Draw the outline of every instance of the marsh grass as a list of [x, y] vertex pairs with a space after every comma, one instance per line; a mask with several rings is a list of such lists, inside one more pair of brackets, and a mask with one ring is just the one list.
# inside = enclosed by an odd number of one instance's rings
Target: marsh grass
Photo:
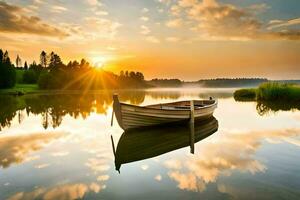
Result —
[[269, 83], [264, 83], [260, 85], [256, 91], [256, 98], [257, 100], [270, 101], [278, 100], [283, 101], [300, 101], [300, 87], [299, 85], [283, 83], [273, 82], [267, 82]]
[[261, 84], [257, 89], [250, 88], [252, 89], [243, 89], [237, 90], [234, 92], [234, 96], [235, 100], [240, 101], [279, 101], [288, 103], [289, 102], [300, 102], [300, 85], [294, 84], [283, 83], [275, 82], [269, 82]]
[[252, 101], [256, 100], [256, 89], [252, 88], [248, 88], [250, 89], [240, 89], [235, 91], [234, 94], [234, 99], [238, 101]]

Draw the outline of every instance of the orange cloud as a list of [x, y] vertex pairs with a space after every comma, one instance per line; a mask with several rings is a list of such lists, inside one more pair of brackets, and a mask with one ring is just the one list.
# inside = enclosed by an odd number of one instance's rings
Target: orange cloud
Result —
[[65, 37], [69, 36], [69, 34], [60, 28], [53, 26], [42, 21], [39, 17], [33, 16], [26, 16], [24, 10], [20, 7], [13, 5], [8, 4], [5, 2], [0, 2], [0, 11], [1, 15], [0, 22], [0, 32], [22, 33], [40, 35], [48, 36], [53, 37]]
[[291, 138], [300, 135], [300, 129], [284, 129], [286, 130], [262, 131], [255, 131], [247, 133], [234, 133], [229, 132], [220, 134], [219, 137], [215, 138], [213, 142], [208, 141], [198, 146], [197, 151], [202, 153], [197, 156], [187, 160], [182, 160], [176, 159], [167, 161], [165, 166], [170, 169], [169, 177], [178, 183], [178, 187], [184, 190], [197, 191], [203, 191], [205, 188], [205, 184], [212, 182], [216, 182], [217, 178], [222, 174], [226, 176], [230, 175], [232, 170], [238, 170], [244, 172], [249, 172], [253, 174], [260, 172], [264, 172], [268, 167], [256, 160], [254, 156], [257, 150], [261, 145], [262, 140], [265, 139], [278, 140], [299, 146], [299, 141]]
[[36, 158], [30, 157], [29, 154], [35, 151], [37, 151], [41, 149], [47, 144], [48, 144], [52, 141], [60, 138], [64, 136], [64, 133], [50, 133], [46, 134], [37, 133], [28, 135], [8, 136], [1, 136], [0, 139], [0, 166], [4, 168], [8, 168], [11, 164], [16, 163], [21, 163], [27, 160], [31, 160]]

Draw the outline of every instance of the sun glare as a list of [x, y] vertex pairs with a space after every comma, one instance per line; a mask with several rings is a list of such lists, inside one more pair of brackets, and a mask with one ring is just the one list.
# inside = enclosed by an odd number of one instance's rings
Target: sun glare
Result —
[[107, 60], [106, 58], [102, 56], [100, 56], [92, 58], [93, 64], [94, 67], [99, 68], [103, 68]]

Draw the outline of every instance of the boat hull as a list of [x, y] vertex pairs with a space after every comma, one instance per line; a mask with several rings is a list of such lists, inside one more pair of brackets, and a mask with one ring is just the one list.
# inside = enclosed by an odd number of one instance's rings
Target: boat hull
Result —
[[[167, 109], [163, 107], [170, 104], [162, 104], [160, 109], [158, 105], [147, 106], [143, 107], [121, 103], [116, 99], [114, 99], [114, 111], [116, 115], [117, 120], [120, 126], [123, 130], [127, 130], [143, 128], [151, 126], [156, 126], [189, 121], [191, 117], [191, 109]], [[202, 108], [194, 109], [194, 120], [198, 121], [207, 119], [212, 117], [213, 113], [217, 106], [217, 101], [209, 106], [207, 106]], [[183, 104], [184, 102], [176, 102], [171, 105], [175, 105], [180, 103]]]

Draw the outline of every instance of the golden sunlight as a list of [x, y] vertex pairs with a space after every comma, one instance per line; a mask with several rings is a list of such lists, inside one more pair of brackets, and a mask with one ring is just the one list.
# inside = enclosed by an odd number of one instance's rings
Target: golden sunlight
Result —
[[96, 56], [98, 57], [93, 57], [92, 60], [93, 63], [92, 63], [94, 67], [99, 68], [103, 68], [105, 64], [108, 60], [106, 57], [102, 56]]

